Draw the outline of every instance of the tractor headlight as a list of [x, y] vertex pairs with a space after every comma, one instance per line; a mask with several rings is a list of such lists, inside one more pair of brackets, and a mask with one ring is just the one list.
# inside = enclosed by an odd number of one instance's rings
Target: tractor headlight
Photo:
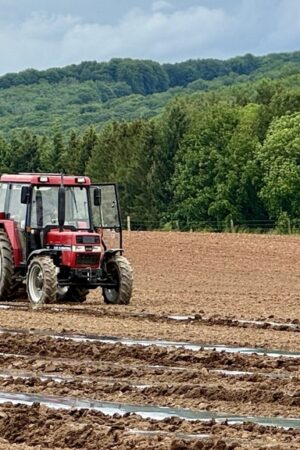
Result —
[[85, 246], [81, 245], [73, 245], [72, 247], [72, 251], [75, 252], [85, 252], [86, 250], [85, 251]]
[[75, 252], [96, 252], [101, 253], [101, 246], [91, 246], [77, 245], [73, 245], [72, 247], [72, 251]]

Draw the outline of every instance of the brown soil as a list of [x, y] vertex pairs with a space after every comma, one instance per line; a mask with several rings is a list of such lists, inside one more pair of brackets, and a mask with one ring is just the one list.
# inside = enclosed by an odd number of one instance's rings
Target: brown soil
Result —
[[[247, 423], [243, 425], [216, 424], [213, 420], [205, 423], [199, 421], [189, 422], [174, 418], [166, 419], [162, 421], [145, 420], [134, 414], [124, 417], [117, 416], [109, 417], [101, 413], [84, 410], [53, 410], [36, 404], [30, 407], [24, 405], [14, 406], [5, 403], [0, 409], [0, 433], [9, 442], [21, 442], [31, 446], [39, 445], [43, 448], [54, 448], [119, 449], [179, 449], [218, 449], [222, 450], [237, 449], [278, 449], [299, 448], [300, 442], [300, 431], [290, 430], [279, 430]], [[190, 438], [193, 435], [209, 435], [209, 437], [188, 440], [177, 438], [188, 434]], [[134, 431], [148, 431], [150, 436], [132, 433]]]
[[[130, 306], [105, 306], [99, 291], [93, 291], [86, 305], [62, 305], [62, 311], [51, 308], [32, 312], [24, 303], [15, 304], [15, 310], [0, 309], [0, 327], [34, 329], [46, 331], [71, 331], [123, 337], [158, 339], [300, 351], [299, 284], [300, 237], [295, 237], [192, 233], [135, 233], [125, 236], [126, 254], [134, 269], [135, 289]], [[0, 333], [0, 353], [13, 354], [0, 356], [0, 391], [57, 395], [67, 397], [176, 407], [248, 415], [299, 417], [300, 397], [299, 390], [300, 358], [272, 357], [179, 349], [90, 342], [76, 342], [23, 333], [15, 335]], [[233, 425], [188, 421], [174, 418], [162, 421], [145, 420], [135, 415], [111, 417], [91, 411], [61, 411], [37, 405], [29, 406], [0, 405], [0, 448], [27, 449], [31, 448], [176, 449], [271, 449], [300, 448], [300, 431], [266, 427], [251, 424]], [[173, 321], [168, 315], [195, 315], [188, 321]], [[233, 376], [218, 372], [219, 370], [248, 372]], [[197, 433], [210, 435], [205, 439], [186, 435]], [[261, 324], [238, 322], [241, 320], [259, 320]], [[141, 434], [142, 430], [156, 433]], [[39, 377], [47, 375], [43, 382]], [[54, 376], [63, 378], [55, 381]]]

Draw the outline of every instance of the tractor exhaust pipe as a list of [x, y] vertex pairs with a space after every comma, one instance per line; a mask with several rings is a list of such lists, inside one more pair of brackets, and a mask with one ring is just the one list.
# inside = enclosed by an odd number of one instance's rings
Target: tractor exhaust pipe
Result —
[[62, 231], [63, 231], [63, 229], [65, 221], [65, 188], [63, 182], [63, 172], [61, 175], [61, 184], [59, 188], [58, 195], [58, 218], [59, 230]]

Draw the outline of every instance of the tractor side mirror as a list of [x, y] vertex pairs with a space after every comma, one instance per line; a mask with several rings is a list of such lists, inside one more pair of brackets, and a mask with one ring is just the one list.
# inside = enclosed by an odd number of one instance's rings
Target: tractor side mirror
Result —
[[58, 223], [61, 230], [62, 230], [65, 220], [65, 188], [62, 186], [60, 186], [58, 192]]
[[22, 186], [21, 191], [21, 204], [28, 204], [30, 199], [30, 187], [28, 186]]
[[96, 187], [95, 189], [94, 187], [94, 205], [96, 206], [100, 206], [101, 204], [101, 192], [100, 188]]

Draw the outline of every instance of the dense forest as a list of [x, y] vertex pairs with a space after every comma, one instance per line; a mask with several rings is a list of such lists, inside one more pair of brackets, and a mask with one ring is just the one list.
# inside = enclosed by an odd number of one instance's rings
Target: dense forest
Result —
[[203, 60], [161, 65], [151, 61], [113, 60], [108, 63], [89, 62], [64, 68], [41, 71], [29, 70], [16, 74], [10, 74], [0, 77], [0, 172], [37, 171], [63, 171], [67, 173], [86, 174], [98, 182], [116, 181], [119, 185], [123, 212], [123, 216], [130, 215], [134, 228], [205, 229], [223, 230], [234, 226], [238, 229], [266, 229], [274, 226], [280, 231], [298, 230], [300, 222], [300, 52], [259, 57], [248, 55], [231, 59], [227, 61]]
[[92, 124], [98, 132], [107, 121], [150, 118], [162, 113], [168, 102], [176, 96], [216, 90], [226, 86], [240, 85], [265, 78], [274, 79], [298, 73], [300, 69], [300, 52], [275, 54], [259, 57], [248, 55], [223, 61], [213, 59], [193, 60], [180, 63], [161, 65], [157, 62], [126, 59], [114, 59], [107, 63], [87, 62], [62, 68], [55, 68], [42, 71], [31, 69], [15, 74], [6, 74], [0, 78], [0, 130], [7, 135], [14, 130], [26, 127], [37, 133], [47, 134], [56, 121], [60, 120], [63, 131], [68, 131], [73, 128], [83, 131]]

